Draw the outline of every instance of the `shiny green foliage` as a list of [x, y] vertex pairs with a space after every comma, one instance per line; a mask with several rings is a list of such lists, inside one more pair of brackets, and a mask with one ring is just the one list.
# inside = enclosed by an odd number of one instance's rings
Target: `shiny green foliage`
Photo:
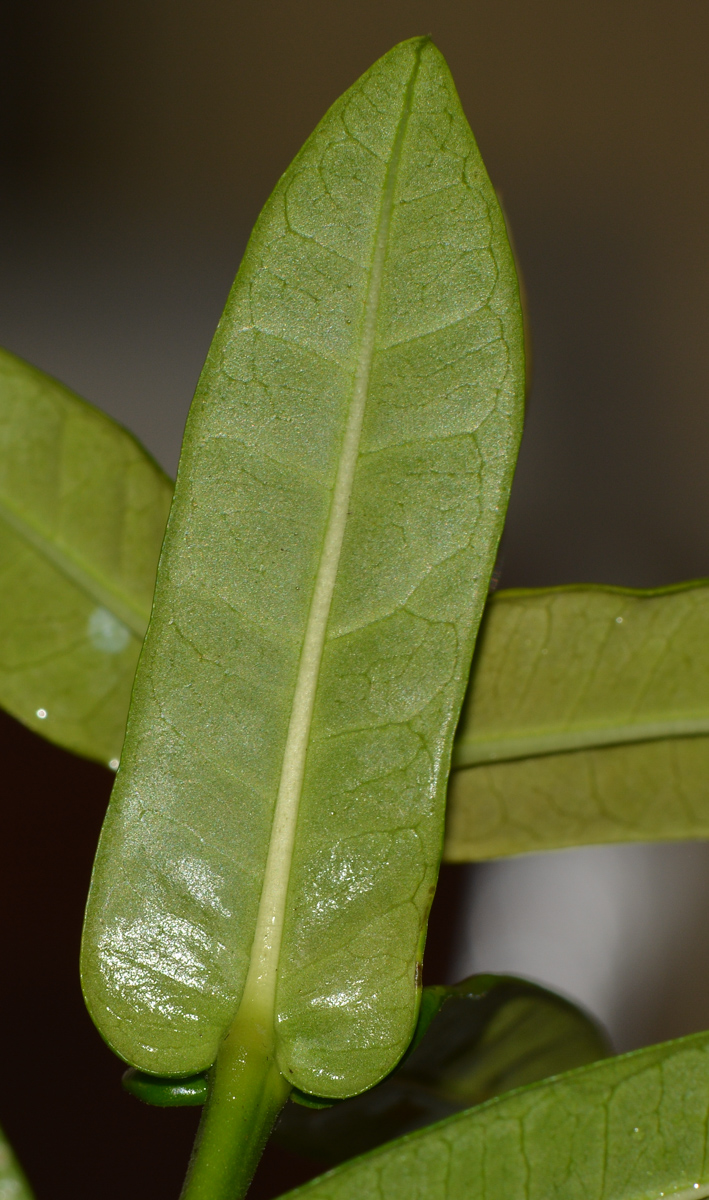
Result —
[[709, 1193], [709, 1157], [706, 1134], [709, 1111], [709, 1034], [704, 1033], [587, 1066], [498, 1098], [348, 1163], [287, 1195], [312, 1200], [498, 1200], [502, 1197], [519, 1200], [655, 1200], [659, 1197], [703, 1200]]
[[368, 1088], [390, 1071], [409, 1044], [417, 1013], [417, 965], [440, 854], [449, 754], [504, 513], [521, 428], [524, 369], [517, 280], [501, 214], [443, 58], [427, 39], [414, 39], [386, 54], [334, 105], [279, 183], [259, 219], [206, 363], [189, 419], [150, 629], [136, 680], [123, 759], [97, 857], [85, 932], [82, 977], [90, 1010], [106, 1039], [129, 1063], [159, 1074], [191, 1074], [210, 1065], [237, 1012], [251, 965], [255, 1002], [276, 1031], [279, 1069], [303, 1091], [340, 1097]]
[[553, 993], [522, 980], [498, 976], [476, 976], [453, 987], [425, 988], [421, 1014], [412, 1050], [387, 1080], [368, 1092], [317, 1112], [291, 1102], [283, 1109], [274, 1137], [293, 1151], [326, 1162], [340, 1162], [510, 1090], [606, 1057], [611, 1051], [603, 1032], [585, 1013]]
[[176, 1079], [153, 1076], [130, 1067], [122, 1076], [122, 1086], [131, 1095], [145, 1103], [159, 1107], [188, 1107], [204, 1105], [208, 1094], [208, 1077], [206, 1073]]
[[33, 1194], [14, 1154], [2, 1130], [0, 1128], [0, 1200], [34, 1200]]
[[[436, 986], [424, 988], [416, 1030], [407, 1054], [391, 1075], [374, 1089], [346, 1101], [325, 1101], [294, 1091], [276, 1129], [277, 1140], [297, 1151], [325, 1161], [338, 1161], [511, 1089], [604, 1057], [611, 1051], [603, 1032], [589, 1016], [561, 997], [527, 981], [511, 977], [484, 975], [469, 978], [454, 986]], [[147, 1104], [164, 1107], [204, 1105], [208, 1091], [207, 1073], [179, 1079], [155, 1077], [130, 1067], [123, 1075], [124, 1090]], [[302, 1109], [319, 1110], [317, 1116]]]
[[116, 766], [121, 753], [127, 709], [137, 660], [150, 613], [157, 561], [172, 493], [172, 483], [129, 433], [51, 378], [0, 349], [0, 705], [36, 731], [65, 748]]
[[592, 843], [699, 838], [709, 837], [709, 585], [701, 583], [648, 592], [584, 586], [498, 593], [488, 605], [474, 665], [471, 685], [456, 738], [450, 787], [445, 858], [464, 861]]

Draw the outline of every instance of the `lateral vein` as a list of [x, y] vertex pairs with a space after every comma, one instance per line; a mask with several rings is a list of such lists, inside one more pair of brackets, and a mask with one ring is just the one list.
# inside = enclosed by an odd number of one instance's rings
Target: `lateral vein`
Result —
[[323, 544], [300, 658], [283, 760], [252, 952], [242, 1006], [252, 1006], [260, 1016], [270, 1018], [274, 1011], [278, 963], [298, 815], [315, 700], [329, 614], [336, 581], [358, 456], [376, 335], [376, 322], [401, 152], [412, 107], [412, 98], [420, 61], [419, 49], [407, 88], [385, 180], [369, 276], [360, 343], [349, 408]]

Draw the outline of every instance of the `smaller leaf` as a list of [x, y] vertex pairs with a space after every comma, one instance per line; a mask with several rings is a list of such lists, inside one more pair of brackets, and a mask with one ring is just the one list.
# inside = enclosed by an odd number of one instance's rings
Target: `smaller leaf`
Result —
[[607, 1056], [611, 1051], [603, 1032], [588, 1016], [566, 1000], [527, 981], [505, 976], [479, 975], [452, 987], [424, 988], [420, 1019], [408, 1054], [397, 1069], [381, 1084], [356, 1098], [341, 1101], [321, 1112], [304, 1107], [296, 1093], [283, 1111], [274, 1135], [279, 1144], [326, 1162], [337, 1163], [507, 1091]]
[[83, 941], [82, 978], [88, 1009], [105, 1039], [131, 1066], [180, 1077], [212, 1066], [230, 1029], [248, 1041], [261, 1028], [284, 1078], [304, 1091], [340, 1098], [363, 1092], [390, 1072], [410, 1043], [418, 1008], [417, 968], [440, 857], [450, 750], [503, 520], [522, 423], [524, 367], [518, 286], [502, 216], [443, 56], [425, 36], [394, 46], [334, 104], [279, 183], [258, 220], [219, 326], [191, 408], [148, 633], [137, 672], [122, 763], [97, 852]]
[[0, 349], [0, 705], [27, 726], [63, 747], [116, 768], [120, 757], [133, 678], [151, 607], [158, 558], [172, 494], [172, 482], [128, 431], [55, 380]]
[[208, 1090], [208, 1076], [206, 1072], [183, 1078], [167, 1078], [154, 1076], [130, 1067], [122, 1076], [122, 1085], [127, 1092], [143, 1102], [154, 1106], [167, 1107], [201, 1106], [206, 1102]]
[[709, 1195], [709, 1162], [707, 1154], [707, 1114], [709, 1110], [709, 1034], [702, 1033], [586, 1066], [557, 1078], [513, 1091], [331, 1170], [286, 1196], [306, 1200], [548, 1200], [659, 1200], [705, 1200]]
[[10, 1145], [0, 1128], [0, 1200], [34, 1200], [33, 1194]]
[[444, 858], [450, 861], [472, 861], [586, 844], [709, 837], [709, 794], [706, 783], [709, 760], [709, 583], [702, 581], [642, 592], [618, 587], [578, 586], [498, 592], [488, 603], [467, 697], [456, 736], [449, 787]]

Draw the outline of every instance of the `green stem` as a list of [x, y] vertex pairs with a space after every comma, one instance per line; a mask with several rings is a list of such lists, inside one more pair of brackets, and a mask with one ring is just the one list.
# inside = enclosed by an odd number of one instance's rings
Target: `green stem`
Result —
[[289, 1094], [290, 1086], [281, 1074], [275, 1061], [272, 1028], [244, 1012], [244, 1005], [222, 1045], [212, 1073], [209, 1096], [202, 1117], [182, 1194], [180, 1200], [240, 1200], [246, 1193], [274, 1123]]

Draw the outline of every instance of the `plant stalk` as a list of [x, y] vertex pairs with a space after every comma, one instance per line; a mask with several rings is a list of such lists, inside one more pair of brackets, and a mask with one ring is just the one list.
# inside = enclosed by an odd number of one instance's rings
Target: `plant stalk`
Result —
[[247, 1191], [276, 1118], [288, 1097], [291, 1087], [279, 1070], [275, 1058], [272, 1022], [260, 1021], [247, 1002], [242, 1006], [228, 1035], [222, 1044], [211, 1075], [210, 1088], [180, 1200], [242, 1200]]

